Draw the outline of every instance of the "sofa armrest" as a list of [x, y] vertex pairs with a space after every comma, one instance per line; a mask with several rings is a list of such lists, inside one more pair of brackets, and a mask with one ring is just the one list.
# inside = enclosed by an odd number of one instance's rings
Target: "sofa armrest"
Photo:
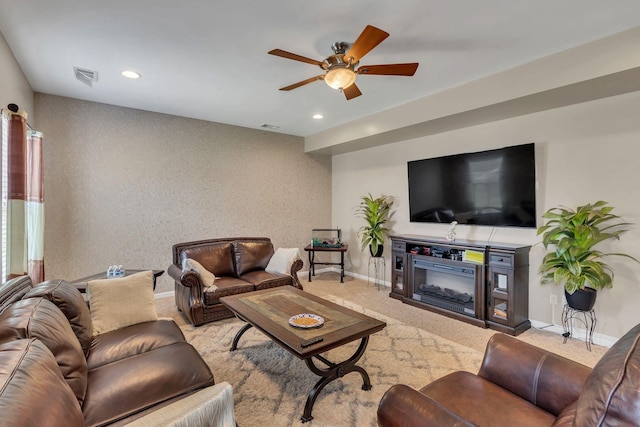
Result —
[[471, 422], [459, 416], [431, 398], [405, 385], [399, 384], [391, 387], [384, 395], [379, 404], [377, 412], [377, 419], [379, 427], [446, 426], [475, 426]]
[[168, 267], [167, 272], [176, 282], [180, 283], [184, 286], [189, 288], [193, 288], [200, 293], [203, 286], [202, 281], [199, 274], [195, 271], [191, 271], [183, 272], [179, 266], [173, 264]]
[[488, 343], [483, 362], [478, 375], [506, 389], [539, 407], [556, 416], [567, 406], [578, 398], [591, 369], [585, 366], [507, 335], [498, 333], [493, 335]]
[[298, 273], [302, 268], [304, 263], [300, 257], [298, 257], [291, 265], [291, 269], [289, 273], [292, 277], [294, 281], [294, 286], [303, 291], [303, 287], [298, 277]]

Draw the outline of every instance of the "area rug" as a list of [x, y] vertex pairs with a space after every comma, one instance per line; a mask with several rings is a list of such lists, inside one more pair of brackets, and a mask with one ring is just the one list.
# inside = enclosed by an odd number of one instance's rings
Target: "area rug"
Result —
[[[362, 390], [362, 377], [357, 373], [351, 373], [324, 388], [315, 402], [312, 421], [303, 425], [307, 426], [347, 427], [376, 426], [376, 412], [378, 404], [385, 391], [394, 384], [403, 383], [418, 389], [435, 379], [457, 370], [478, 371], [482, 358], [482, 353], [457, 343], [444, 339], [344, 300], [332, 296], [326, 299], [386, 322], [387, 328], [371, 336], [365, 353], [358, 364], [368, 371], [373, 388], [369, 391]], [[308, 369], [303, 361], [295, 357], [257, 330], [251, 329], [241, 337], [237, 351], [229, 352], [234, 335], [244, 323], [236, 319], [227, 319], [197, 327], [186, 325], [181, 326], [188, 341], [200, 352], [211, 368], [217, 382], [228, 381], [233, 387], [236, 417], [239, 427], [302, 426], [301, 418], [308, 393], [319, 378]], [[355, 351], [358, 341], [330, 352], [326, 355], [329, 360], [343, 360]]]

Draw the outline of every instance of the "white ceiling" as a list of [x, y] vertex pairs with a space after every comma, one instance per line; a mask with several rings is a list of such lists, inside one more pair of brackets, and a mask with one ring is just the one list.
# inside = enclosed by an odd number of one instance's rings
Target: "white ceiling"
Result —
[[[312, 2], [300, 0], [132, 0], [0, 0], [0, 28], [35, 92], [39, 92], [254, 128], [266, 123], [280, 127], [275, 131], [304, 137], [407, 102], [563, 50], [640, 25], [640, 0], [535, 0], [324, 0]], [[320, 61], [332, 53], [331, 46], [336, 41], [353, 42], [368, 23], [389, 32], [390, 36], [360, 61], [361, 65], [415, 62], [421, 63], [414, 77], [371, 76], [359, 75], [357, 83], [364, 95], [349, 101], [320, 80], [286, 93], [277, 89], [322, 73], [319, 67], [266, 54], [275, 47]], [[97, 70], [100, 78], [91, 88], [75, 79], [73, 66]], [[133, 69], [143, 74], [140, 80], [128, 80], [119, 75], [123, 69]], [[325, 115], [323, 120], [311, 119], [316, 112]]]

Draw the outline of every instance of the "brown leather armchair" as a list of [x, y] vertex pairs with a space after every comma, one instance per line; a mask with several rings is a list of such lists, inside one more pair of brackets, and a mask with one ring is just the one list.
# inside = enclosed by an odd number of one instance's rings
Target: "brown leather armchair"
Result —
[[378, 424], [383, 427], [438, 426], [640, 426], [640, 393], [638, 386], [640, 379], [640, 325], [637, 325], [621, 338], [592, 369], [509, 336], [497, 333], [490, 339], [481, 368], [477, 375], [466, 372], [455, 372], [434, 381], [417, 391], [405, 385], [395, 385], [385, 393], [378, 407]]

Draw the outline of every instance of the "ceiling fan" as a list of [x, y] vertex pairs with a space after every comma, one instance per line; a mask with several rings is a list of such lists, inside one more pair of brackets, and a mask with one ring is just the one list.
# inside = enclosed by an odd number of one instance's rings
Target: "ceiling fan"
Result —
[[318, 80], [323, 80], [331, 87], [344, 93], [347, 100], [357, 97], [362, 94], [355, 83], [357, 74], [379, 75], [414, 76], [419, 63], [390, 64], [362, 66], [358, 66], [360, 59], [388, 37], [389, 33], [368, 24], [352, 45], [346, 42], [335, 42], [332, 47], [334, 54], [321, 61], [319, 61], [278, 49], [270, 50], [269, 54], [307, 63], [319, 66], [325, 73], [279, 89], [283, 91], [289, 91]]

